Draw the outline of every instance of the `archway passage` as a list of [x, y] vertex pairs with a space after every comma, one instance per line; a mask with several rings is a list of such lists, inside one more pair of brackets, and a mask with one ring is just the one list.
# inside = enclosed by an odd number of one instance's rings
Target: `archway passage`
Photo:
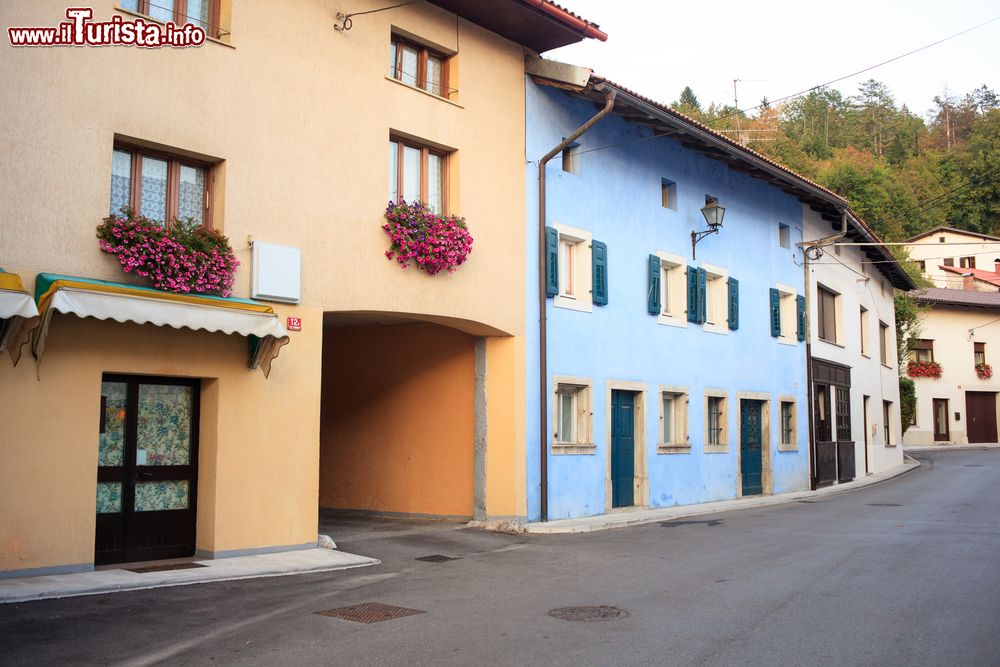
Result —
[[476, 338], [455, 329], [425, 322], [357, 323], [357, 319], [334, 320], [324, 328], [320, 468], [320, 505], [323, 509], [380, 514], [465, 519], [473, 517], [475, 440]]

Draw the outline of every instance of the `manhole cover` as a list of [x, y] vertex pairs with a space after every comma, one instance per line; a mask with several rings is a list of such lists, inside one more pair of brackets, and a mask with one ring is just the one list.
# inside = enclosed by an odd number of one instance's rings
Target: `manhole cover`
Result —
[[449, 561], [458, 560], [458, 558], [449, 557], [444, 555], [438, 554], [434, 554], [415, 558], [415, 560], [426, 562], [440, 563]]
[[175, 563], [173, 564], [166, 564], [133, 568], [126, 568], [128, 571], [136, 573], [148, 573], [166, 571], [188, 569], [207, 567], [206, 565], [195, 563]]
[[627, 611], [611, 606], [599, 605], [601, 606], [575, 606], [553, 609], [548, 612], [550, 616], [568, 621], [601, 621], [612, 620], [629, 616]]
[[315, 614], [368, 624], [414, 615], [426, 613], [425, 611], [400, 607], [373, 602], [315, 612]]
[[870, 503], [869, 506], [882, 507], [900, 507], [901, 505], [902, 504], [892, 503]]

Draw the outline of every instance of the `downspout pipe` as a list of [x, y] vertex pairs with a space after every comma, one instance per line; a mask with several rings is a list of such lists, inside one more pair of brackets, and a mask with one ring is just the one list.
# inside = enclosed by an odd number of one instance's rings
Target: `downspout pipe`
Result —
[[[546, 167], [548, 162], [585, 133], [613, 109], [616, 96], [615, 89], [610, 89], [605, 92], [606, 99], [604, 108], [567, 137], [559, 144], [543, 156], [539, 162], [538, 190], [538, 240], [539, 244], [538, 261], [539, 348], [539, 443], [540, 469], [540, 521], [548, 521], [548, 478], [547, 463], [549, 427], [548, 422], [547, 343], [546, 247], [545, 231], [546, 225]], [[596, 89], [602, 91], [605, 84], [600, 84]]]
[[813, 372], [811, 350], [811, 299], [809, 257], [809, 252], [834, 243], [847, 235], [848, 227], [848, 214], [846, 208], [841, 208], [842, 224], [839, 232], [833, 235], [810, 241], [804, 241], [798, 244], [803, 250], [804, 288], [805, 310], [804, 314], [806, 325], [805, 330], [807, 382], [807, 420], [809, 435], [810, 473], [810, 484], [812, 491], [818, 487], [818, 477], [814, 414]]

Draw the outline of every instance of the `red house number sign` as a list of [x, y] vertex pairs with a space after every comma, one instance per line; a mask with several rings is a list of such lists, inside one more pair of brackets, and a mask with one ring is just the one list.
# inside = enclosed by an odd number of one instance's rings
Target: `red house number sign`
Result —
[[299, 317], [293, 317], [289, 316], [287, 319], [287, 329], [291, 331], [301, 331], [302, 325], [302, 319]]

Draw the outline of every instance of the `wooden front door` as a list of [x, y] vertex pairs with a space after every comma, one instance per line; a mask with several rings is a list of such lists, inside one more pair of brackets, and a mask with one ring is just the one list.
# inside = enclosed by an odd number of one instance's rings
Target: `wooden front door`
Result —
[[741, 400], [741, 424], [740, 441], [742, 496], [762, 494], [762, 412], [761, 401], [751, 400]]
[[933, 414], [934, 440], [944, 442], [950, 440], [950, 435], [948, 417], [948, 399], [933, 399]]
[[635, 449], [634, 426], [634, 393], [625, 391], [612, 390], [611, 405], [611, 465], [612, 507], [624, 507], [634, 505], [634, 471]]
[[991, 392], [966, 392], [966, 414], [968, 434], [968, 442], [973, 443], [993, 443], [997, 442], [996, 394]]
[[197, 483], [199, 404], [200, 381], [184, 379], [105, 375], [102, 382], [97, 489], [97, 522], [95, 546], [95, 564], [143, 561], [194, 555]]

